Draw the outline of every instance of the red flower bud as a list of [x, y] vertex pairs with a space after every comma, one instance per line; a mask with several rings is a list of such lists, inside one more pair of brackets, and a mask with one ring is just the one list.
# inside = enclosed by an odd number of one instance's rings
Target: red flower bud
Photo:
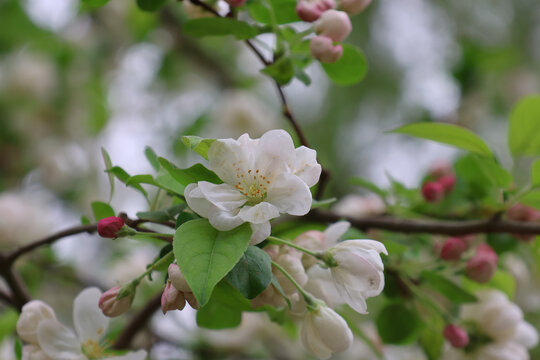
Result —
[[334, 0], [299, 0], [296, 7], [296, 12], [300, 19], [307, 22], [311, 22], [315, 21], [327, 10], [335, 8], [335, 4]]
[[115, 238], [119, 235], [116, 234], [121, 230], [124, 225], [124, 221], [118, 217], [112, 216], [110, 217], [104, 218], [98, 221], [97, 230], [99, 235], [105, 238]]
[[445, 175], [438, 179], [438, 183], [442, 185], [445, 194], [447, 194], [451, 193], [454, 188], [456, 181], [456, 177], [453, 175]]
[[439, 160], [432, 165], [429, 171], [429, 176], [436, 180], [437, 180], [446, 175], [452, 175], [453, 173], [452, 164], [449, 162], [445, 160]]
[[449, 261], [455, 260], [459, 260], [464, 252], [465, 252], [467, 248], [467, 244], [460, 238], [455, 237], [451, 237], [446, 240], [443, 245], [441, 251], [440, 255], [441, 259]]
[[122, 298], [118, 299], [119, 292], [123, 289], [119, 285], [108, 290], [104, 293], [100, 297], [98, 305], [101, 310], [105, 316], [111, 317], [115, 317], [120, 315], [124, 313], [130, 309], [133, 298], [133, 295], [129, 295]]
[[[516, 221], [525, 222], [538, 222], [540, 219], [540, 211], [528, 206], [521, 204], [516, 204], [507, 211], [507, 215], [508, 219]], [[531, 241], [535, 238], [535, 234], [512, 234], [517, 238], [525, 242]]]
[[469, 278], [480, 283], [485, 283], [489, 281], [494, 274], [497, 269], [498, 257], [494, 250], [490, 246], [486, 244], [480, 244], [476, 249], [476, 254], [472, 258], [468, 260], [466, 267], [466, 273]]
[[444, 197], [444, 189], [442, 185], [440, 183], [436, 182], [426, 182], [422, 187], [421, 191], [424, 198], [427, 202], [432, 202], [434, 203], [439, 201], [443, 199]]
[[452, 324], [448, 324], [445, 328], [443, 332], [444, 337], [448, 340], [453, 347], [458, 348], [462, 348], [468, 345], [469, 339], [467, 332], [462, 328]]

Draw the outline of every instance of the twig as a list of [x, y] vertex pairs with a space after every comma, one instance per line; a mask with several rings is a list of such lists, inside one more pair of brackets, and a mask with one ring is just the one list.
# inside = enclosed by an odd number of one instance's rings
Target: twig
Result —
[[7, 305], [13, 306], [15, 305], [12, 298], [11, 297], [8, 293], [1, 290], [0, 291], [0, 300], [4, 301]]
[[131, 342], [136, 335], [147, 323], [150, 319], [153, 314], [158, 310], [161, 304], [161, 294], [159, 294], [148, 301], [148, 303], [136, 314], [118, 337], [115, 342], [112, 348], [118, 350], [129, 349]]
[[423, 233], [447, 235], [463, 235], [481, 233], [499, 233], [522, 234], [540, 234], [540, 223], [521, 222], [506, 220], [502, 220], [495, 218], [480, 220], [447, 221], [431, 220], [417, 220], [399, 219], [387, 216], [378, 216], [358, 218], [348, 217], [344, 217], [328, 211], [314, 210], [301, 219], [328, 222], [335, 222], [341, 220], [346, 220], [350, 222], [352, 226], [364, 231], [371, 229], [377, 229], [386, 230], [403, 233]]
[[0, 267], [0, 275], [4, 278], [12, 293], [11, 300], [12, 305], [20, 312], [22, 308], [25, 303], [27, 303], [31, 299], [25, 286], [24, 283], [18, 274], [13, 270], [11, 266], [4, 266], [5, 262], [2, 262], [2, 267]]

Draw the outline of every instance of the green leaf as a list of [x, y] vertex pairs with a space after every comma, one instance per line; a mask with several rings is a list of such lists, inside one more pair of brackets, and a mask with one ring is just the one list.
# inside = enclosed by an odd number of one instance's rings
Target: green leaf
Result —
[[248, 222], [232, 230], [225, 232], [221, 232], [212, 227], [207, 219], [199, 219], [184, 223], [176, 231], [173, 243], [175, 256], [185, 278], [201, 306], [206, 304], [216, 284], [233, 268], [247, 248], [250, 240], [251, 230]]
[[87, 225], [91, 224], [91, 222], [89, 218], [87, 216], [83, 215], [82, 215], [80, 220], [82, 225]]
[[524, 155], [540, 155], [540, 96], [531, 96], [523, 99], [515, 106], [511, 114], [510, 118], [508, 136], [508, 141], [511, 153], [515, 156]]
[[356, 185], [364, 188], [374, 193], [383, 199], [385, 199], [387, 194], [386, 191], [378, 187], [378, 186], [371, 182], [365, 179], [356, 177], [355, 178], [351, 178], [350, 182], [354, 185]]
[[154, 12], [158, 10], [165, 4], [166, 0], [136, 0], [137, 6], [142, 10], [148, 12]]
[[162, 168], [158, 173], [155, 179], [156, 184], [160, 187], [171, 193], [183, 196], [184, 192], [185, 186], [179, 183], [167, 170]]
[[107, 217], [115, 216], [115, 213], [113, 209], [109, 204], [103, 202], [95, 201], [97, 202], [92, 202], [91, 205], [94, 215], [96, 221]]
[[142, 174], [140, 175], [136, 175], [129, 177], [129, 179], [125, 182], [126, 186], [135, 186], [142, 183], [146, 184], [157, 185], [152, 175], [146, 174]]
[[147, 146], [144, 152], [147, 159], [154, 169], [155, 171], [159, 171], [160, 167], [158, 160], [158, 157], [154, 151], [151, 147]]
[[291, 81], [295, 74], [294, 65], [292, 61], [289, 57], [281, 57], [280, 59], [261, 70], [261, 72], [273, 78], [278, 84], [282, 86], [287, 84]]
[[444, 343], [444, 339], [443, 332], [446, 324], [443, 318], [439, 314], [431, 312], [428, 316], [424, 316], [424, 320], [425, 326], [420, 335], [420, 343], [429, 360], [436, 360], [440, 359], [443, 348]]
[[85, 6], [92, 8], [100, 7], [105, 5], [111, 0], [81, 0], [81, 3]]
[[229, 18], [208, 17], [210, 18], [205, 18], [191, 19], [186, 22], [183, 28], [183, 34], [190, 35], [196, 37], [233, 35], [240, 40], [252, 38], [259, 34], [259, 30], [245, 22]]
[[189, 212], [184, 212], [180, 213], [176, 221], [176, 223], [175, 227], [177, 228], [181, 226], [183, 224], [187, 222], [193, 220], [201, 218], [197, 215], [197, 214]]
[[5, 308], [0, 315], [0, 324], [3, 326], [0, 326], [0, 344], [5, 337], [11, 335], [15, 332], [16, 328], [17, 320], [18, 322], [19, 314], [14, 310], [9, 308]]
[[446, 144], [478, 154], [489, 157], [494, 157], [491, 151], [484, 141], [470, 130], [454, 125], [448, 124], [424, 122], [426, 123], [415, 123], [407, 125], [391, 131], [392, 132], [405, 134], [419, 138], [430, 140]]
[[462, 283], [464, 288], [471, 292], [476, 292], [482, 290], [496, 289], [501, 291], [505, 293], [509, 298], [509, 299], [513, 299], [515, 294], [515, 288], [516, 286], [514, 277], [506, 271], [498, 269], [493, 276], [489, 282], [481, 284], [474, 281], [464, 276], [462, 278]]
[[465, 303], [476, 302], [477, 300], [476, 296], [475, 296], [458, 285], [444, 277], [434, 272], [430, 271], [423, 271], [421, 274], [423, 280], [433, 289], [437, 291], [450, 300], [454, 303]]
[[[249, 3], [249, 12], [251, 17], [258, 22], [265, 24], [272, 24], [272, 18], [274, 17], [277, 24], [283, 24], [300, 21], [296, 12], [296, 0], [269, 0], [268, 2], [271, 6], [271, 10], [267, 6], [267, 2], [260, 1], [253, 1]], [[274, 12], [272, 17], [271, 11]]]
[[331, 204], [337, 201], [337, 198], [334, 197], [329, 199], [319, 200], [314, 199], [313, 198], [311, 207], [312, 209], [317, 208], [323, 207]]
[[267, 288], [271, 281], [272, 277], [271, 260], [268, 254], [263, 250], [255, 246], [248, 246], [247, 250], [242, 256], [240, 260], [230, 272], [228, 273], [226, 278], [232, 286], [236, 288], [245, 298], [250, 299], [254, 298]]
[[203, 138], [196, 136], [183, 136], [182, 141], [187, 147], [194, 151], [198, 153], [204, 158], [208, 161], [207, 153], [209, 149], [212, 144], [216, 139], [209, 139]]
[[455, 165], [456, 170], [460, 176], [464, 178], [467, 182], [481, 188], [486, 188], [486, 184], [490, 184], [499, 188], [507, 188], [512, 183], [513, 179], [511, 174], [507, 170], [503, 168], [492, 159], [482, 157], [472, 154], [468, 154], [457, 161]]
[[540, 190], [535, 190], [526, 193], [518, 199], [519, 202], [525, 205], [533, 207], [539, 210], [540, 210]]
[[214, 289], [208, 303], [197, 311], [197, 323], [200, 327], [212, 329], [221, 329], [237, 327], [241, 323], [243, 311], [252, 311], [251, 303], [246, 299], [235, 289], [225, 281], [221, 281]]
[[363, 52], [359, 49], [352, 45], [347, 44], [343, 44], [343, 55], [339, 60], [333, 63], [321, 63], [322, 66], [328, 77], [335, 83], [339, 85], [347, 86], [355, 84], [364, 79], [368, 69], [368, 62]]
[[14, 351], [16, 359], [18, 360], [22, 360], [22, 348], [23, 346], [21, 340], [17, 338], [15, 341], [14, 347]]
[[531, 171], [531, 185], [534, 187], [540, 187], [540, 159], [538, 159], [532, 164]]
[[127, 185], [129, 180], [131, 179], [131, 177], [125, 170], [118, 166], [115, 166], [107, 170], [109, 173], [114, 175], [117, 179], [128, 186], [137, 190], [142, 193], [145, 197], [147, 197], [147, 193], [145, 189], [138, 183], [133, 182], [128, 185]]
[[177, 167], [164, 158], [160, 157], [158, 160], [161, 166], [177, 181], [184, 186], [201, 181], [207, 181], [216, 184], [222, 183], [221, 179], [212, 171], [208, 169], [202, 164], [198, 163], [188, 168], [184, 169], [177, 168]]
[[170, 220], [171, 218], [169, 214], [165, 211], [149, 211], [145, 212], [137, 212], [136, 214], [138, 218], [155, 222], [165, 222]]
[[378, 332], [385, 344], [390, 344], [403, 345], [412, 343], [416, 341], [422, 328], [422, 322], [417, 313], [411, 310], [402, 303], [392, 303], [383, 308], [375, 320]]
[[101, 151], [102, 157], [105, 164], [105, 169], [108, 173], [108, 177], [110, 186], [110, 193], [109, 200], [111, 200], [113, 196], [114, 192], [114, 175], [111, 173], [107, 171], [112, 168], [112, 162], [110, 157], [107, 151], [102, 146]]

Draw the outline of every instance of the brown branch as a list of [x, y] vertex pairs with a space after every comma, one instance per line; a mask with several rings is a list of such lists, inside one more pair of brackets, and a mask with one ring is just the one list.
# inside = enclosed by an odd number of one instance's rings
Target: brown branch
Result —
[[161, 302], [161, 294], [157, 294], [154, 298], [150, 299], [146, 305], [133, 317], [129, 323], [118, 337], [115, 342], [112, 348], [119, 350], [128, 349], [133, 339], [140, 330], [145, 327], [147, 323], [150, 319], [153, 314], [160, 308]]
[[13, 300], [9, 293], [0, 290], [0, 299], [8, 305], [13, 306], [15, 305]]
[[481, 220], [448, 221], [430, 220], [419, 220], [399, 219], [388, 216], [378, 216], [358, 218], [348, 217], [344, 217], [328, 211], [314, 210], [302, 219], [329, 222], [335, 222], [341, 220], [346, 220], [350, 222], [352, 226], [364, 231], [371, 229], [378, 229], [404, 233], [423, 233], [447, 235], [463, 235], [481, 233], [499, 233], [522, 234], [536, 234], [540, 235], [540, 224], [536, 223], [520, 222], [507, 220], [503, 220], [496, 218]]
[[0, 267], [0, 274], [5, 280], [12, 293], [11, 300], [11, 304], [20, 312], [22, 308], [25, 303], [27, 303], [31, 299], [25, 286], [24, 283], [18, 274], [14, 271], [10, 265], [4, 266], [7, 262], [2, 261], [2, 267]]

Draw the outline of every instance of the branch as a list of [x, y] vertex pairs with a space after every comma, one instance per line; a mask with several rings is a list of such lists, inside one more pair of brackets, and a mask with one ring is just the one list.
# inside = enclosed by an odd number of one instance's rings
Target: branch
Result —
[[0, 300], [1, 300], [6, 303], [6, 304], [11, 306], [15, 306], [15, 305], [12, 298], [11, 297], [8, 293], [1, 290], [0, 291]]
[[350, 222], [352, 226], [364, 231], [371, 229], [377, 229], [386, 230], [403, 233], [423, 233], [447, 235], [463, 235], [481, 233], [499, 233], [522, 234], [536, 234], [540, 235], [540, 223], [535, 223], [521, 222], [506, 220], [502, 220], [498, 217], [481, 220], [448, 221], [428, 220], [419, 220], [399, 219], [388, 216], [378, 216], [358, 218], [348, 217], [344, 217], [328, 211], [314, 210], [301, 219], [328, 222], [334, 222], [342, 220], [346, 220]]
[[4, 278], [12, 293], [11, 300], [11, 304], [20, 312], [24, 304], [27, 303], [31, 299], [25, 286], [24, 283], [18, 274], [11, 268], [10, 264], [6, 263], [3, 258], [0, 258], [2, 261], [2, 265], [0, 268], [0, 275]]
[[129, 349], [131, 342], [136, 335], [147, 323], [150, 319], [153, 314], [160, 308], [161, 304], [161, 295], [163, 294], [159, 294], [148, 301], [148, 303], [135, 315], [116, 340], [112, 348], [118, 350]]

